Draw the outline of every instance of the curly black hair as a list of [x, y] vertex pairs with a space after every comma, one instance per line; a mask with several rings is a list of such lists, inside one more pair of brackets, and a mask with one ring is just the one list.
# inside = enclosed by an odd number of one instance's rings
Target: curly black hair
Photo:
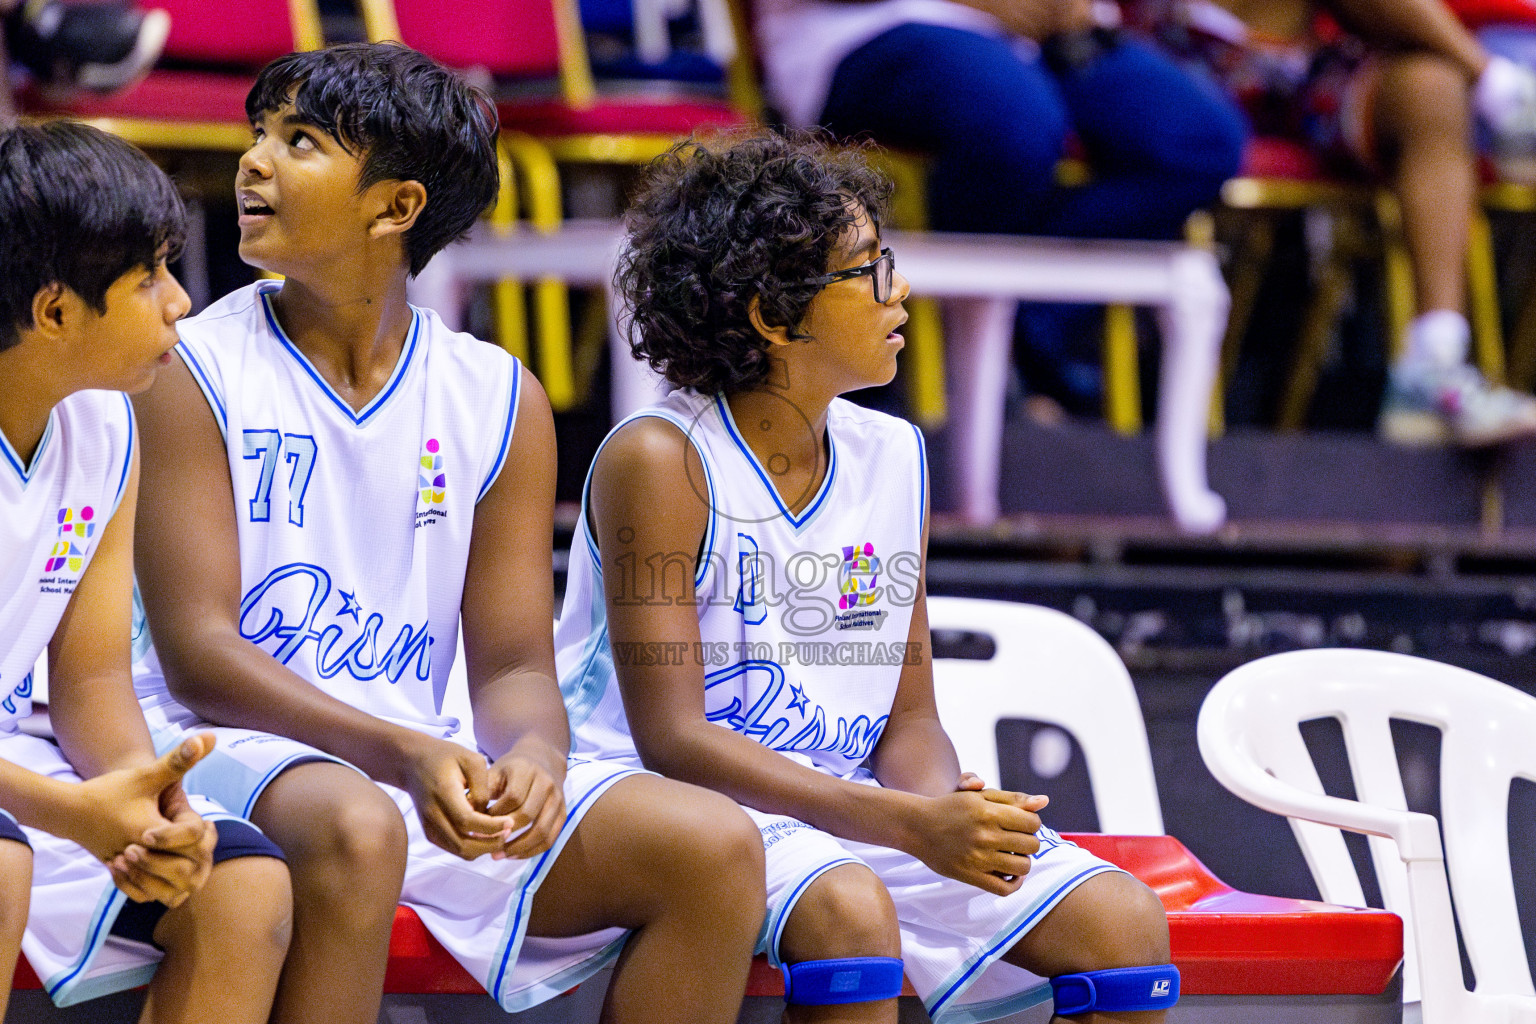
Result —
[[769, 374], [768, 341], [753, 327], [748, 314], [750, 300], [757, 295], [762, 319], [770, 326], [785, 326], [794, 338], [809, 305], [821, 286], [803, 283], [827, 272], [834, 245], [864, 209], [878, 226], [892, 190], [890, 182], [867, 165], [863, 148], [836, 148], [819, 134], [759, 134], [685, 140], [647, 166], [626, 219], [629, 235], [614, 281], [626, 304], [625, 329], [636, 359], [644, 359], [673, 386], [707, 393], [743, 391], [761, 385]]

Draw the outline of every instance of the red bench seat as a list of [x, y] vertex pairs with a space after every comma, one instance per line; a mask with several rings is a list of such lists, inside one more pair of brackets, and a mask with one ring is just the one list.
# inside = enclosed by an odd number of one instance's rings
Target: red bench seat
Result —
[[[1378, 995], [1385, 991], [1403, 958], [1402, 925], [1398, 916], [1381, 910], [1346, 908], [1310, 901], [1242, 893], [1221, 882], [1175, 838], [1068, 834], [1069, 839], [1140, 878], [1156, 891], [1167, 909], [1173, 960], [1180, 967], [1184, 995]], [[447, 953], [412, 911], [402, 907], [397, 911], [385, 984], [385, 993], [434, 994], [482, 993], [484, 988]], [[753, 965], [746, 994], [753, 996], [782, 996], [782, 978], [759, 957]], [[14, 989], [42, 987], [23, 956], [17, 966]]]

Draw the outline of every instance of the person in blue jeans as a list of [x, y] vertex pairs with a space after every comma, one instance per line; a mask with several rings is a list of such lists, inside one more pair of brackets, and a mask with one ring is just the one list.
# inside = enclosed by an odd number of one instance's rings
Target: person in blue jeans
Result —
[[[1096, 23], [1097, 10], [1080, 0], [757, 0], [757, 31], [770, 97], [791, 124], [824, 126], [840, 137], [871, 137], [879, 144], [929, 155], [930, 227], [943, 230], [1102, 238], [1176, 239], [1189, 213], [1215, 199], [1223, 182], [1239, 171], [1247, 129], [1237, 106], [1210, 83], [1188, 73], [1152, 47]], [[1027, 316], [1032, 342], [1048, 362], [1066, 347], [1068, 323], [1082, 329], [1081, 317], [1064, 317], [1046, 306]], [[1071, 136], [1076, 138], [1093, 171], [1086, 186], [1058, 187], [1055, 171]]]

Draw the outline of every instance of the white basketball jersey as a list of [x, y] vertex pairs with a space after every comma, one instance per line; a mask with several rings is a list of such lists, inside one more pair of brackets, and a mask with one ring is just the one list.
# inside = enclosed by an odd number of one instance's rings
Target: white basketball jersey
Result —
[[[241, 577], [240, 634], [314, 685], [352, 706], [393, 722], [443, 737], [454, 734], [460, 723], [441, 712], [454, 654], [475, 509], [505, 461], [516, 418], [521, 365], [502, 349], [446, 328], [432, 311], [413, 308], [413, 320], [392, 377], [366, 407], [356, 411], [339, 397], [279, 326], [270, 298], [282, 285], [267, 281], [234, 292], [179, 326], [179, 352], [205, 394], [224, 436], [235, 499]], [[135, 674], [139, 694], [166, 701], [157, 659], [151, 649]]]
[[24, 465], [6, 439], [0, 435], [0, 733], [15, 732], [18, 721], [31, 713], [32, 670], [48, 644], [108, 522], [116, 512], [128, 479], [133, 453], [133, 417], [127, 397], [119, 392], [81, 391], [66, 398], [55, 407], [29, 466]]
[[608, 636], [602, 573], [620, 572], [627, 600], [674, 600], [677, 568], [662, 567], [662, 593], [638, 593], [634, 567], [601, 560], [584, 512], [572, 550], [564, 608], [556, 634], [558, 671], [573, 729], [574, 755], [639, 763], [615, 680], [615, 663], [703, 666], [707, 718], [803, 762], [841, 776], [853, 772], [873, 750], [886, 723], [907, 649], [910, 621], [921, 572], [926, 463], [921, 434], [905, 421], [834, 399], [827, 414], [828, 469], [819, 489], [795, 515], [771, 484], [773, 464], [763, 467], [742, 438], [756, 424], [736, 424], [724, 399], [679, 390], [638, 415], [668, 419], [688, 436], [703, 462], [706, 479], [691, 481], [712, 508], [695, 577], [700, 640], [697, 645], [659, 636], [633, 648], [615, 649]]

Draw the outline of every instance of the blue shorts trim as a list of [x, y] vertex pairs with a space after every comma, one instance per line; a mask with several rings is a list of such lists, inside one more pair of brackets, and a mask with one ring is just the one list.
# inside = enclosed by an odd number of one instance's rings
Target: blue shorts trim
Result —
[[[231, 818], [212, 821], [219, 837], [212, 857], [215, 865], [241, 857], [262, 856], [285, 860], [282, 851], [254, 825], [241, 820]], [[154, 930], [168, 909], [164, 904], [154, 901], [142, 903], [127, 901], [119, 913], [108, 932], [113, 935], [162, 948], [153, 939]]]
[[13, 841], [31, 847], [30, 842], [19, 825], [11, 815], [0, 809], [0, 839]]

